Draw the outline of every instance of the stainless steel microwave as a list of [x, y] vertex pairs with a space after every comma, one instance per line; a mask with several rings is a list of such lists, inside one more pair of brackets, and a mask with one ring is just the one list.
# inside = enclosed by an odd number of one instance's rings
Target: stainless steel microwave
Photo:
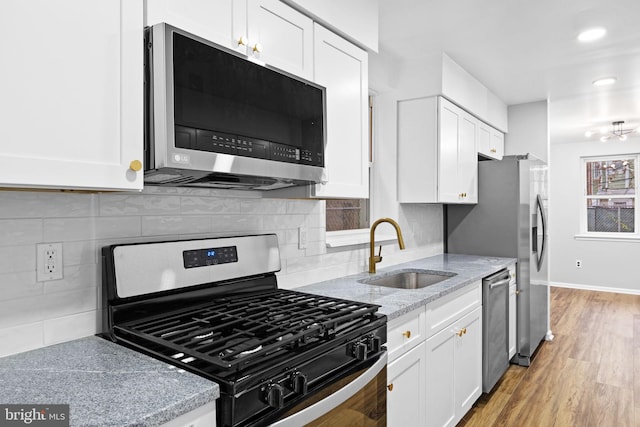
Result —
[[326, 88], [255, 61], [247, 57], [167, 24], [163, 23], [146, 28], [145, 36], [145, 184], [157, 185], [192, 186], [213, 188], [266, 190], [325, 182], [324, 156], [326, 119]]

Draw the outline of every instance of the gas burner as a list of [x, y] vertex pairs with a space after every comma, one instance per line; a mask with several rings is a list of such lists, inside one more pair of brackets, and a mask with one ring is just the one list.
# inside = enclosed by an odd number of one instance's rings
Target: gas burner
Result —
[[230, 356], [235, 359], [243, 357], [257, 352], [261, 350], [262, 346], [257, 338], [252, 338], [248, 339], [244, 338], [235, 338], [228, 341], [225, 345], [227, 348], [220, 353], [220, 357], [223, 358]]

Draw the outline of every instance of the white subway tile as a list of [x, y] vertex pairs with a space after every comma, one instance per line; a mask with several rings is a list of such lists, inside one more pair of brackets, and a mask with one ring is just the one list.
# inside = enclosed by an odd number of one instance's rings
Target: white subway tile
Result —
[[287, 210], [286, 201], [277, 199], [260, 199], [250, 200], [241, 200], [241, 212], [244, 214], [285, 214]]
[[124, 237], [139, 236], [141, 233], [140, 217], [121, 217], [102, 217], [80, 218], [56, 218], [44, 220], [44, 237], [45, 241], [69, 241], [88, 240]]
[[29, 244], [41, 242], [43, 238], [43, 229], [42, 220], [38, 219], [9, 219], [5, 220], [0, 220], [0, 246], [9, 246]]
[[212, 215], [213, 227], [215, 232], [225, 232], [243, 234], [262, 232], [265, 228], [263, 224], [263, 217], [259, 215]]
[[41, 313], [41, 319], [51, 319], [80, 313], [95, 310], [97, 309], [98, 300], [97, 296], [98, 292], [98, 287], [91, 287], [74, 290], [67, 292], [59, 292], [47, 294], [38, 298], [38, 303]]
[[0, 274], [0, 300], [8, 300], [16, 298], [32, 297], [43, 294], [43, 282], [36, 282], [36, 276], [35, 271], [27, 271], [29, 272], [10, 273]]
[[286, 204], [286, 214], [302, 214], [311, 216], [324, 214], [324, 201], [314, 200], [286, 200], [282, 201]]
[[0, 329], [7, 328], [39, 321], [43, 320], [43, 313], [40, 307], [42, 299], [42, 295], [35, 296], [32, 296], [12, 299], [10, 300], [0, 301], [0, 325]]
[[63, 262], [65, 266], [88, 264], [95, 264], [100, 261], [95, 249], [95, 240], [88, 240], [86, 241], [63, 242]]
[[45, 282], [44, 293], [48, 294], [67, 291], [84, 288], [89, 288], [101, 286], [101, 281], [99, 277], [98, 264], [83, 264], [85, 265], [67, 266], [64, 267], [64, 276], [62, 280], [49, 281]]
[[287, 229], [296, 229], [301, 226], [306, 226], [305, 221], [305, 216], [300, 214], [301, 215], [291, 214], [293, 215], [286, 214], [284, 215], [263, 215], [264, 227], [267, 229], [274, 229], [278, 230]]
[[0, 329], [0, 357], [2, 357], [42, 347], [44, 345], [43, 334], [43, 326], [42, 322], [34, 322], [13, 327]]
[[327, 249], [326, 244], [324, 241], [310, 241], [307, 243], [307, 247], [305, 251], [305, 255], [307, 256], [322, 255], [327, 253]]
[[241, 212], [241, 201], [237, 199], [233, 199], [214, 197], [181, 196], [181, 212], [184, 214], [237, 214]]
[[19, 246], [0, 246], [0, 273], [6, 273], [35, 271], [36, 261], [35, 263], [36, 251], [35, 245], [21, 245]]
[[34, 218], [57, 217], [76, 217], [93, 215], [96, 210], [96, 195], [79, 193], [36, 192], [22, 191], [0, 191], [0, 218]]
[[146, 216], [141, 218], [142, 224], [142, 236], [176, 235], [185, 234], [210, 233], [214, 231], [213, 222], [212, 217], [199, 215], [197, 216]]
[[94, 335], [99, 331], [100, 326], [98, 316], [98, 311], [90, 311], [43, 321], [44, 337], [44, 345], [49, 345], [84, 337]]
[[180, 196], [156, 195], [146, 195], [138, 194], [124, 195], [100, 194], [100, 216], [106, 216], [129, 215], [157, 215], [176, 213], [180, 211]]

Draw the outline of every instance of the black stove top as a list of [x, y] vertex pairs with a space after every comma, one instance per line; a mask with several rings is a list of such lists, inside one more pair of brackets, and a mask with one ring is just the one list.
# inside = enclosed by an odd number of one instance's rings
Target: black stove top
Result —
[[263, 359], [288, 358], [336, 337], [358, 330], [365, 324], [380, 318], [376, 313], [378, 306], [339, 299], [319, 296], [293, 291], [276, 289], [272, 291], [232, 297], [223, 297], [171, 313], [160, 314], [114, 326], [116, 333], [124, 333], [176, 351], [176, 358], [195, 358], [209, 363], [222, 370], [238, 370], [256, 363], [262, 363]]

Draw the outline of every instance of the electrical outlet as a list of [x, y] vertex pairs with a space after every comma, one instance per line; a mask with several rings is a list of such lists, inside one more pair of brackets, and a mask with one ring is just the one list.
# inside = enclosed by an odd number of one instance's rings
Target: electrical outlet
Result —
[[307, 231], [306, 227], [299, 227], [298, 230], [298, 245], [299, 249], [306, 249], [307, 247]]
[[580, 268], [578, 269], [582, 268], [582, 261], [580, 260], [576, 260], [576, 268]]
[[62, 243], [44, 243], [36, 245], [37, 254], [36, 259], [36, 274], [38, 282], [53, 280], [59, 280], [63, 278], [63, 258]]

